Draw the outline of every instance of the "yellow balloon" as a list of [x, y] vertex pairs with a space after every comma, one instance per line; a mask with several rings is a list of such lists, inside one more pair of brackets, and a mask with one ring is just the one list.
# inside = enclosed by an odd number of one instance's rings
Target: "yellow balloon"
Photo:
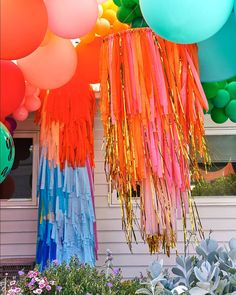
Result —
[[98, 19], [95, 27], [95, 33], [100, 36], [105, 36], [109, 34], [111, 26], [110, 27], [110, 23], [107, 19], [103, 18], [99, 18], [101, 19]]
[[110, 9], [106, 9], [103, 13], [102, 17], [106, 19], [111, 23], [109, 24], [113, 24], [115, 20], [116, 21], [117, 20], [116, 13], [114, 10]]
[[103, 7], [100, 3], [98, 6], [98, 17], [102, 17], [103, 11]]
[[108, 9], [108, 8], [112, 7], [113, 1], [111, 0], [109, 0], [105, 2], [102, 4], [104, 10]]

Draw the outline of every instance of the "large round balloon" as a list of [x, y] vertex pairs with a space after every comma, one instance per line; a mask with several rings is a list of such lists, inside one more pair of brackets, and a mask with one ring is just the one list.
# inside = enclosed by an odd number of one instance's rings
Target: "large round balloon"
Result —
[[227, 106], [226, 105], [225, 111], [226, 115], [234, 122], [236, 121], [236, 99], [232, 99], [234, 100], [231, 100]]
[[0, 11], [1, 15], [0, 32], [0, 58], [9, 60], [14, 59], [18, 59], [26, 56], [34, 51], [40, 44], [44, 38], [47, 28], [48, 22], [47, 11], [43, 0], [1, 0], [1, 4]]
[[54, 89], [60, 87], [68, 82], [72, 77], [75, 72], [77, 64], [77, 57], [75, 49], [72, 44], [70, 40], [63, 39], [54, 35], [50, 40], [46, 46], [40, 47], [36, 50], [30, 55], [24, 58], [17, 61], [18, 66], [19, 66], [24, 74], [26, 80], [31, 84], [41, 89]]
[[45, 0], [46, 8], [47, 6], [48, 16], [49, 28], [52, 32], [61, 37], [71, 39], [77, 38], [81, 36], [86, 35], [92, 29], [96, 22], [98, 15], [98, 4], [96, 0], [62, 0], [58, 1], [52, 0]]
[[2, 183], [10, 171], [12, 167], [14, 160], [15, 154], [14, 143], [12, 138], [11, 135], [6, 127], [0, 122], [0, 152], [1, 150], [0, 157], [0, 183]]
[[167, 0], [140, 0], [141, 11], [147, 23], [157, 34], [166, 39], [176, 43], [196, 43], [205, 40], [213, 35], [220, 30], [227, 20], [232, 10], [233, 6], [234, 0]]
[[10, 61], [0, 60], [0, 86], [1, 84], [0, 91], [0, 120], [4, 121], [5, 117], [15, 111], [22, 101], [24, 97], [25, 93], [25, 84], [24, 77], [21, 71], [17, 66], [17, 65]]
[[231, 78], [236, 75], [236, 31], [236, 17], [232, 14], [226, 23], [221, 30], [212, 37], [205, 41], [198, 43], [199, 52], [198, 50], [200, 69], [200, 78], [202, 82], [207, 82], [220, 81], [225, 80]]

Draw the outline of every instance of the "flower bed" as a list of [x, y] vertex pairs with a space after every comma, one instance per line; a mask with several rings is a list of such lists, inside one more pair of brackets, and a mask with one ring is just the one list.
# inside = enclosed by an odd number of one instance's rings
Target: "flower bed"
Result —
[[3, 294], [11, 295], [46, 294], [75, 295], [130, 295], [135, 294], [158, 295], [179, 294], [202, 295], [208, 294], [215, 295], [236, 295], [236, 238], [230, 239], [228, 247], [221, 247], [216, 241], [209, 238], [201, 242], [196, 248], [196, 255], [192, 256], [176, 256], [176, 266], [172, 268], [171, 273], [167, 270], [163, 270], [163, 260], [153, 262], [148, 269], [148, 274], [147, 278], [136, 279], [129, 281], [123, 281], [121, 271], [112, 267], [112, 257], [109, 251], [103, 270], [98, 270], [85, 265], [79, 264], [78, 258], [72, 258], [69, 265], [64, 264], [58, 265], [56, 261], [41, 273], [36, 269], [25, 274], [23, 271], [19, 271], [19, 276], [18, 280], [9, 281], [5, 280], [5, 290], [3, 287]]

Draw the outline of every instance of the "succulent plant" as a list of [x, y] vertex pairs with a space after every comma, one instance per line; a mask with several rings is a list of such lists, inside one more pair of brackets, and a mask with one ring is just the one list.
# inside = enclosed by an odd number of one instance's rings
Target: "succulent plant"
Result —
[[193, 282], [194, 280], [193, 265], [193, 261], [192, 257], [177, 256], [176, 261], [176, 266], [172, 268], [172, 270], [173, 274], [177, 275], [177, 276], [179, 279], [179, 284], [181, 284], [189, 288]]

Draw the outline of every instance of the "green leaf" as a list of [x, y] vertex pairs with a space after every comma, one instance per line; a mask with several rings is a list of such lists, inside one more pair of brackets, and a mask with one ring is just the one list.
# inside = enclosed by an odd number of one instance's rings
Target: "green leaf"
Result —
[[137, 294], [141, 294], [152, 295], [152, 294], [149, 290], [145, 288], [142, 288], [138, 290], [134, 293]]

